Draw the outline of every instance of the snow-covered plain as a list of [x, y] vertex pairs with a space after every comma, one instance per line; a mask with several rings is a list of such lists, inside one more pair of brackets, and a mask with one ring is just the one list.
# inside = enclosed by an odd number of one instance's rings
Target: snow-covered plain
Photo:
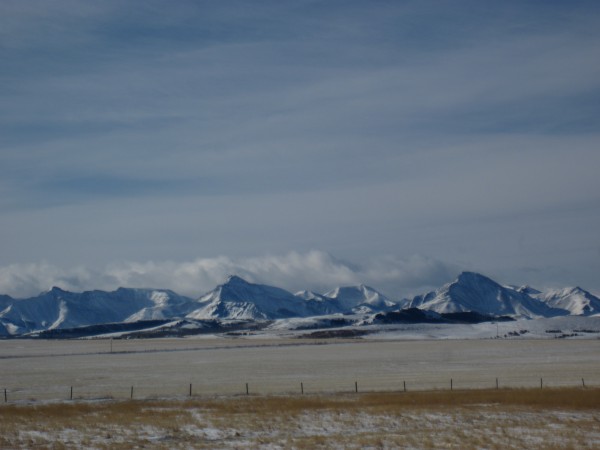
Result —
[[[553, 392], [556, 387], [576, 387], [577, 392], [596, 393], [600, 388], [600, 343], [597, 317], [560, 317], [556, 318], [470, 325], [441, 324], [354, 326], [375, 332], [356, 339], [313, 339], [297, 337], [313, 332], [307, 318], [240, 336], [210, 335], [174, 339], [0, 340], [0, 377], [7, 393], [7, 403], [0, 402], [0, 448], [358, 448], [597, 448], [600, 444], [600, 410], [500, 405], [490, 402], [453, 406], [441, 405], [367, 408], [343, 406], [369, 392], [385, 392], [384, 398], [424, 390], [436, 395], [453, 389], [452, 395], [481, 390], [530, 387], [537, 392]], [[270, 400], [276, 407], [267, 417], [256, 417], [256, 410]], [[279, 406], [295, 399], [307, 400], [307, 406], [278, 410]], [[321, 401], [342, 403], [336, 407], [318, 407]], [[121, 402], [132, 397], [144, 402]]]
[[[427, 335], [441, 337], [454, 325], [432, 325], [403, 330], [392, 325], [389, 332], [370, 335], [363, 339], [343, 340], [292, 339], [266, 334], [252, 336], [181, 339], [44, 341], [38, 340], [0, 340], [0, 379], [6, 388], [9, 401], [69, 399], [72, 385], [74, 399], [107, 398], [130, 398], [132, 385], [134, 398], [169, 397], [188, 396], [191, 383], [193, 395], [245, 394], [247, 382], [249, 392], [255, 394], [299, 393], [302, 385], [306, 393], [331, 392], [365, 391], [400, 390], [406, 385], [408, 390], [448, 389], [452, 381], [454, 389], [495, 387], [496, 377], [501, 387], [539, 387], [541, 377], [544, 386], [600, 386], [600, 340], [597, 333], [581, 333], [588, 338], [552, 339], [529, 339], [528, 335], [540, 335], [540, 331], [521, 334], [528, 327], [545, 327], [537, 321], [499, 323], [500, 334], [509, 326], [518, 331], [516, 336], [496, 339], [496, 324], [489, 324], [487, 329], [474, 324], [469, 328], [477, 339], [446, 339], [410, 340]], [[557, 318], [550, 322], [562, 326], [567, 318]], [[410, 339], [398, 339], [405, 332]]]
[[[347, 329], [362, 332], [363, 339], [387, 340], [468, 339], [555, 339], [559, 337], [571, 339], [593, 339], [600, 338], [600, 317], [570, 316], [564, 316], [531, 320], [526, 319], [510, 321], [486, 322], [474, 324], [454, 324], [442, 323], [430, 324], [426, 323], [381, 325], [361, 321], [359, 316], [337, 315], [315, 317], [283, 319], [277, 320], [266, 329], [251, 336], [257, 338], [266, 336], [291, 337], [305, 336], [311, 331], [329, 327], [331, 331]], [[331, 328], [331, 323], [335, 320], [345, 320], [355, 323], [356, 326]]]

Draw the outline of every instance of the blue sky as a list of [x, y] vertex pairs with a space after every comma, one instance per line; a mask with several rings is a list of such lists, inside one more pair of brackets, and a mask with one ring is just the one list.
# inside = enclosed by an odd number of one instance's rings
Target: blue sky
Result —
[[0, 291], [22, 297], [56, 284], [69, 289], [114, 288], [119, 285], [168, 287], [192, 295], [201, 294], [232, 272], [294, 290], [305, 287], [320, 290], [364, 281], [397, 298], [448, 282], [461, 270], [477, 270], [504, 282], [540, 286], [579, 285], [600, 293], [600, 248], [600, 7], [596, 2], [288, 1], [4, 1], [0, 10]]

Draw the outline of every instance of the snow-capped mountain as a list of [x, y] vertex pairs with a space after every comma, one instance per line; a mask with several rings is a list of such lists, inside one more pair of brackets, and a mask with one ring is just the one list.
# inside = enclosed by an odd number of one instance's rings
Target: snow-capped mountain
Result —
[[198, 319], [220, 318], [264, 320], [269, 319], [315, 315], [320, 311], [311, 309], [309, 302], [283, 289], [266, 285], [250, 283], [237, 276], [230, 276], [226, 282], [203, 296], [198, 301], [197, 309], [188, 314], [187, 318]]
[[571, 287], [560, 289], [550, 289], [542, 292], [538, 291], [535, 293], [529, 294], [544, 302], [551, 307], [565, 310], [572, 315], [582, 315], [587, 316], [600, 314], [600, 299], [579, 287]]
[[356, 312], [369, 312], [385, 310], [395, 307], [397, 305], [372, 288], [363, 285], [337, 288], [323, 295], [308, 291], [300, 291], [294, 295], [283, 289], [266, 285], [250, 283], [237, 276], [230, 276], [227, 282], [201, 297], [198, 302], [201, 306], [186, 317], [196, 319], [221, 318], [240, 319], [257, 319], [261, 320], [291, 317], [304, 317], [328, 314]]
[[0, 312], [0, 322], [14, 334], [40, 330], [69, 328], [102, 323], [125, 322], [152, 318], [155, 319], [169, 317], [188, 312], [191, 308], [193, 301], [167, 290], [139, 289], [120, 288], [113, 292], [95, 291], [88, 291], [81, 293], [72, 293], [56, 287], [35, 297], [13, 301], [10, 305]]
[[[130, 289], [130, 297], [133, 296], [137, 297], [142, 301], [150, 300], [151, 303], [127, 317], [126, 322], [133, 322], [143, 320], [157, 320], [181, 317], [188, 313], [195, 308], [196, 304], [194, 300], [185, 296], [181, 296], [170, 290], [142, 289]], [[124, 292], [129, 290], [120, 287], [116, 292]]]
[[[188, 323], [201, 328], [209, 324], [216, 329], [226, 325], [220, 319], [235, 319], [254, 321], [293, 318], [289, 323], [314, 317], [311, 323], [328, 323], [339, 324], [345, 321], [340, 314], [353, 314], [357, 323], [368, 323], [374, 313], [397, 312], [402, 309], [413, 308], [444, 314], [469, 312], [492, 316], [511, 316], [529, 318], [552, 317], [564, 315], [600, 316], [600, 299], [580, 288], [570, 288], [542, 291], [529, 287], [502, 286], [489, 278], [476, 273], [464, 272], [455, 280], [427, 294], [395, 302], [370, 287], [364, 285], [339, 287], [325, 294], [303, 291], [293, 294], [281, 288], [248, 282], [237, 276], [230, 276], [226, 282], [198, 299], [181, 296], [170, 290], [121, 288], [111, 292], [97, 290], [80, 293], [69, 292], [55, 287], [34, 297], [23, 299], [16, 299], [0, 294], [0, 336], [7, 337], [34, 332], [64, 330], [83, 327], [140, 330], [147, 326], [165, 326], [166, 322]], [[111, 327], [97, 327], [108, 323]], [[158, 322], [153, 325], [146, 321]]]
[[539, 300], [530, 296], [526, 293], [502, 286], [489, 278], [473, 272], [463, 272], [456, 280], [443, 286], [437, 290], [424, 295], [414, 297], [410, 303], [410, 307], [430, 310], [440, 313], [445, 313], [475, 311], [483, 314], [496, 315], [510, 315], [530, 318], [549, 317], [569, 314], [566, 311], [554, 308]]
[[317, 315], [323, 315], [344, 313], [346, 312], [340, 303], [336, 300], [314, 292], [306, 290], [296, 292], [295, 296], [306, 301], [308, 306], [311, 311], [315, 311]]
[[388, 310], [391, 308], [398, 307], [396, 303], [391, 301], [385, 296], [374, 289], [368, 286], [362, 284], [357, 286], [351, 286], [339, 287], [323, 295], [323, 297], [331, 299], [338, 303], [343, 312], [365, 313], [370, 312]]

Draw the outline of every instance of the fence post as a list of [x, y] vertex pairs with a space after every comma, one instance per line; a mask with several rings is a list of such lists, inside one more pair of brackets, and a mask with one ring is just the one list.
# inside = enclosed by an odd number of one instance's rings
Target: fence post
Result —
[[498, 391], [499, 387], [498, 378], [496, 378], [496, 388]]
[[406, 382], [404, 379], [403, 383], [403, 387], [405, 393], [406, 391]]
[[543, 389], [543, 378], [540, 378], [540, 389]]
[[4, 392], [4, 398], [6, 404], [7, 402], [7, 390], [5, 387]]
[[249, 387], [247, 382], [246, 385], [246, 395], [249, 395]]
[[192, 397], [192, 385], [190, 382], [189, 389], [189, 397]]
[[130, 399], [133, 399], [133, 392], [134, 388], [135, 387], [131, 386], [130, 395]]
[[74, 399], [73, 398], [73, 388], [71, 385], [70, 390], [70, 400]]
[[355, 393], [358, 393], [358, 385], [356, 380], [355, 383]]
[[450, 384], [450, 388], [452, 392], [453, 389], [453, 380], [451, 377]]
[[585, 382], [583, 377], [582, 380], [582, 387], [585, 388]]
[[301, 381], [301, 393], [303, 396], [304, 392], [303, 383]]

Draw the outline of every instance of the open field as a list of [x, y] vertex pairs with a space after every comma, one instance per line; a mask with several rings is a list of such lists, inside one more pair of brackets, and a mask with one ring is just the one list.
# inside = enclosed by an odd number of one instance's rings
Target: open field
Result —
[[365, 340], [343, 341], [334, 340], [318, 341], [275, 339], [158, 339], [154, 340], [114, 340], [112, 354], [109, 340], [61, 341], [10, 340], [0, 342], [0, 389], [6, 388], [8, 402], [69, 399], [73, 388], [73, 399], [92, 399], [103, 398], [130, 399], [132, 386], [134, 398], [188, 397], [191, 383], [193, 397], [246, 394], [246, 383], [251, 394], [296, 394], [303, 388], [306, 394], [340, 392], [392, 391], [403, 390], [405, 382], [408, 391], [449, 389], [451, 378], [454, 389], [478, 389], [495, 388], [497, 379], [500, 388], [540, 387], [540, 378], [544, 387], [579, 386], [600, 387], [600, 340], [479, 340], [387, 341]]
[[0, 406], [0, 448], [259, 448], [458, 448], [463, 449], [480, 448], [497, 449], [518, 448], [571, 449], [591, 449], [600, 447], [600, 389], [580, 389], [517, 389], [351, 394], [323, 394], [287, 396], [253, 396], [221, 397], [187, 400], [147, 400], [8, 405]]

